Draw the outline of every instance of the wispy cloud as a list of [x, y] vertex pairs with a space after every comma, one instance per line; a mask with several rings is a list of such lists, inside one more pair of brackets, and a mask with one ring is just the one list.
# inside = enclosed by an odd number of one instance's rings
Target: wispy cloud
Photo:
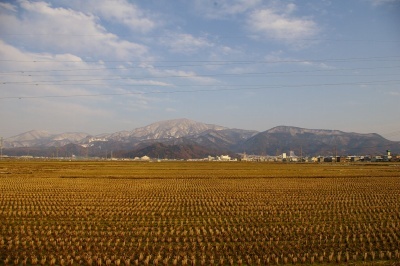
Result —
[[16, 12], [17, 10], [16, 6], [9, 3], [0, 3], [0, 8], [8, 11]]
[[284, 55], [284, 52], [280, 50], [281, 51], [276, 51], [272, 52], [266, 56], [265, 57], [266, 62], [274, 63], [274, 65], [279, 64], [289, 64], [303, 66], [315, 67], [321, 69], [333, 69], [334, 67], [327, 64], [327, 63], [319, 61], [313, 61], [301, 59], [297, 59], [292, 57], [288, 57]]
[[167, 112], [176, 112], [178, 111], [174, 108], [168, 107], [164, 110]]
[[392, 96], [399, 97], [400, 97], [400, 91], [389, 91], [387, 94]]
[[133, 31], [145, 33], [150, 31], [157, 27], [157, 22], [154, 14], [150, 14], [143, 10], [133, 3], [126, 0], [115, 0], [111, 1], [107, 0], [88, 0], [84, 1], [76, 0], [71, 0], [73, 1], [68, 1], [68, 5], [81, 10], [87, 13], [91, 13], [104, 19], [112, 22], [124, 25]]
[[168, 47], [169, 50], [175, 53], [190, 54], [194, 53], [201, 49], [212, 47], [215, 45], [204, 37], [196, 37], [190, 34], [180, 33], [170, 33], [160, 39], [160, 43]]
[[386, 4], [390, 4], [395, 3], [400, 4], [400, 1], [398, 0], [369, 0], [373, 6], [378, 6]]
[[201, 84], [217, 84], [218, 80], [208, 76], [202, 76], [193, 71], [187, 71], [171, 69], [162, 69], [162, 70], [154, 68], [153, 69], [149, 68], [149, 71], [154, 77], [167, 79], [176, 81], [177, 79], [182, 80], [187, 80]]
[[227, 17], [244, 13], [262, 4], [262, 0], [222, 0], [212, 1], [196, 0], [195, 3], [197, 10], [204, 16], [208, 18], [215, 19], [223, 19]]

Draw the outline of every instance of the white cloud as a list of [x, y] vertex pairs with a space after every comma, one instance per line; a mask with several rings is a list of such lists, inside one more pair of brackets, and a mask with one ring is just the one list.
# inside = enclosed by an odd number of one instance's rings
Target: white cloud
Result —
[[213, 47], [214, 44], [209, 41], [205, 38], [201, 37], [195, 37], [189, 34], [177, 33], [169, 33], [168, 36], [161, 38], [161, 43], [169, 48], [173, 53], [191, 54], [197, 52], [198, 50], [210, 47]]
[[[134, 94], [121, 97], [113, 97], [112, 94], [127, 93], [132, 92], [132, 87], [126, 86], [122, 89], [115, 85], [115, 80], [108, 81], [103, 79], [112, 78], [119, 79], [119, 70], [110, 70], [101, 64], [84, 62], [81, 58], [71, 54], [34, 53], [21, 50], [0, 40], [0, 56], [2, 60], [0, 75], [2, 81], [0, 103], [3, 112], [1, 117], [5, 127], [14, 126], [16, 131], [22, 132], [34, 128], [47, 129], [55, 132], [87, 129], [88, 124], [91, 128], [100, 126], [107, 120], [107, 124], [114, 123], [119, 116], [126, 115], [126, 106], [135, 107], [135, 111], [147, 110], [155, 101], [160, 103], [161, 99], [140, 94]], [[138, 89], [148, 86], [168, 86], [168, 83], [155, 80], [124, 80], [122, 77], [121, 82], [125, 85], [142, 84], [134, 89]], [[3, 99], [8, 97], [19, 97], [22, 99]], [[114, 108], [117, 104], [121, 108]], [[94, 83], [99, 85], [89, 86]], [[94, 97], [82, 97], [85, 95]]]
[[283, 41], [287, 43], [294, 44], [298, 42], [312, 37], [317, 34], [319, 30], [317, 24], [313, 20], [308, 18], [296, 17], [291, 14], [296, 8], [292, 4], [287, 7], [285, 12], [278, 13], [277, 11], [271, 8], [265, 8], [251, 12], [248, 17], [247, 24], [250, 30], [255, 33], [260, 34], [267, 38], [275, 39], [279, 41]]
[[76, 54], [82, 57], [123, 59], [125, 60], [144, 56], [148, 50], [146, 46], [120, 39], [119, 37], [106, 31], [104, 27], [99, 24], [99, 20], [94, 15], [60, 7], [56, 8], [45, 2], [31, 2], [24, 0], [19, 2], [21, 14], [0, 14], [0, 31], [6, 33], [13, 33], [17, 32], [22, 34], [14, 37], [13, 41], [20, 46], [29, 46], [29, 49], [40, 52], [43, 51], [57, 53], [69, 53]]
[[[0, 75], [2, 79], [2, 97], [45, 97], [49, 96], [54, 97], [69, 95], [88, 95], [93, 94], [93, 86], [86, 86], [91, 84], [90, 80], [94, 80], [101, 88], [107, 83], [100, 81], [96, 81], [101, 77], [106, 76], [110, 74], [107, 70], [95, 63], [87, 63], [77, 56], [70, 54], [61, 54], [35, 53], [22, 51], [0, 40], [0, 57], [4, 59], [1, 70]], [[70, 84], [80, 83], [80, 85], [72, 85]], [[83, 82], [87, 80], [90, 82]]]
[[[109, 104], [106, 98], [92, 97], [69, 98], [57, 97], [67, 95], [87, 95], [92, 93], [88, 89], [81, 86], [64, 86], [61, 84], [42, 84], [38, 86], [31, 84], [19, 84], [15, 85], [5, 84], [1, 84], [2, 93], [1, 97], [21, 97], [21, 99], [2, 99], [0, 104], [3, 108], [2, 121], [6, 127], [11, 127], [18, 128], [17, 131], [21, 132], [37, 128], [42, 129], [46, 129], [57, 132], [62, 131], [81, 130], [85, 130], [85, 127], [93, 122], [110, 117], [110, 110], [103, 108], [101, 103], [105, 104]], [[9, 81], [26, 82], [32, 81], [36, 79], [45, 80], [57, 81], [56, 77], [52, 76], [47, 76], [29, 77], [27, 72], [26, 74], [16, 75], [8, 75]], [[23, 97], [39, 97], [33, 99]], [[36, 69], [44, 68], [46, 66], [42, 66]], [[23, 64], [26, 68], [29, 65]], [[2, 45], [0, 49], [5, 48]]]

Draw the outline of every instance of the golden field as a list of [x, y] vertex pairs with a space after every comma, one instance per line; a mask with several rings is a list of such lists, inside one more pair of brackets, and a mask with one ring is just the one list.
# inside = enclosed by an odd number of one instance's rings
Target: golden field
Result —
[[225, 162], [102, 162], [10, 161], [2, 160], [0, 164], [0, 264], [13, 265], [237, 265], [315, 264], [382, 265], [400, 265], [400, 165], [392, 163], [362, 164], [304, 164]]

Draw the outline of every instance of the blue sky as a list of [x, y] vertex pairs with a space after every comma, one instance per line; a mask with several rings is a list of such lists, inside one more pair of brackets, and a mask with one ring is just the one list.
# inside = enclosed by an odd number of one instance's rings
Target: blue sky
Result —
[[400, 140], [400, 0], [304, 0], [300, 1], [252, 0], [192, 0], [159, 0], [139, 1], [117, 0], [76, 0], [36, 1], [20, 0], [16, 1], [0, 1], [0, 136], [8, 137], [34, 129], [55, 133], [80, 131], [95, 134], [129, 130], [163, 120], [183, 118], [229, 127], [263, 131], [279, 125], [284, 125], [318, 129], [336, 129], [348, 132], [377, 133], [393, 140]]

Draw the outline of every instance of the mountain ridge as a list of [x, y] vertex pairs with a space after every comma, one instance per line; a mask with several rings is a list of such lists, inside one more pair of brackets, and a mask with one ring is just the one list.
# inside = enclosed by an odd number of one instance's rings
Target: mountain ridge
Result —
[[[146, 151], [146, 147], [153, 145], [153, 150], [163, 150], [163, 154], [176, 155], [164, 150], [171, 149], [177, 152], [176, 157], [184, 153], [185, 158], [189, 156], [199, 156], [205, 154], [207, 150], [213, 154], [220, 152], [247, 153], [263, 155], [274, 155], [292, 150], [309, 155], [317, 155], [322, 153], [331, 155], [338, 154], [371, 154], [382, 153], [387, 148], [400, 153], [400, 142], [390, 141], [375, 133], [364, 134], [337, 130], [311, 129], [281, 125], [261, 132], [253, 130], [235, 129], [217, 125], [203, 123], [187, 119], [182, 117], [181, 119], [165, 120], [131, 130], [126, 130], [108, 134], [93, 135], [81, 132], [69, 132], [57, 134], [52, 134], [45, 131], [38, 131], [32, 130], [4, 140], [4, 148], [40, 147], [43, 149], [53, 147], [62, 147], [69, 144], [73, 144], [83, 147], [87, 154], [97, 155], [106, 151], [121, 151], [117, 154], [132, 154], [140, 149]], [[156, 143], [163, 143], [163, 147]]]
[[287, 132], [293, 135], [305, 133], [321, 134], [328, 135], [336, 135], [347, 134], [349, 133], [362, 135], [369, 136], [380, 136], [379, 134], [375, 133], [367, 133], [347, 132], [339, 130], [323, 129], [310, 129], [298, 127], [281, 125], [272, 128], [268, 130], [265, 130], [270, 133], [283, 132]]
[[211, 129], [218, 130], [227, 129], [225, 127], [193, 121], [186, 118], [182, 118], [180, 119], [166, 120], [150, 124], [146, 126], [137, 128], [130, 131], [123, 131], [114, 133], [110, 135], [111, 138], [116, 139], [124, 140], [128, 139], [133, 138], [140, 140], [161, 139], [176, 138], [199, 134], [205, 131]]
[[304, 128], [284, 126], [280, 126], [261, 132], [242, 143], [242, 147], [256, 154], [272, 154], [281, 153], [290, 150], [296, 150], [297, 154], [314, 155], [327, 155], [364, 154], [372, 154], [383, 153], [386, 149], [391, 149], [396, 152], [400, 152], [400, 142], [390, 141], [375, 133], [363, 133], [345, 132], [337, 130], [306, 129]]

